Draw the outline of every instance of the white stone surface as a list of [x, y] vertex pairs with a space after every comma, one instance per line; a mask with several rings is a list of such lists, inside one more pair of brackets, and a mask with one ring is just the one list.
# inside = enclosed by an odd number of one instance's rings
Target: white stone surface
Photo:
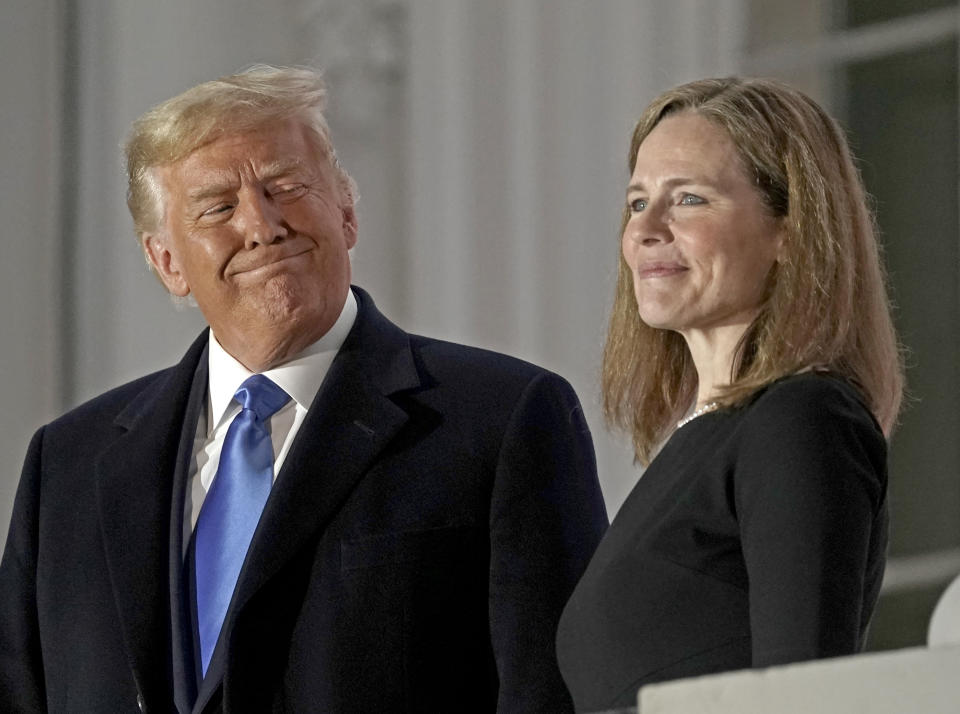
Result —
[[[960, 646], [960, 575], [958, 575], [940, 597], [931, 618], [928, 634], [928, 643], [931, 647], [949, 645], [955, 645]], [[960, 711], [960, 703], [958, 703], [958, 711]]]
[[914, 648], [804, 663], [756, 671], [748, 670], [651, 685], [641, 689], [638, 698], [638, 714], [958, 714], [960, 706], [960, 645], [934, 648]]

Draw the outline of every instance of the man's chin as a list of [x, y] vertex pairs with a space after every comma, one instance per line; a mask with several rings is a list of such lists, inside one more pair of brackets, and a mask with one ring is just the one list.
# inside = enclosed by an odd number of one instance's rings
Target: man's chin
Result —
[[265, 281], [256, 289], [245, 289], [242, 294], [244, 298], [245, 308], [251, 313], [251, 317], [262, 319], [268, 323], [286, 322], [294, 318], [299, 314], [304, 312], [307, 305], [303, 289], [300, 282], [287, 274], [283, 273], [271, 277]]

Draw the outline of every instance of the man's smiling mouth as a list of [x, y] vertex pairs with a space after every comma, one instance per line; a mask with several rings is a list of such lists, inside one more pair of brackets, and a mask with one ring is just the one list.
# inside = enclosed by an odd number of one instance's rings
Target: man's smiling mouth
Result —
[[281, 267], [285, 264], [306, 255], [311, 250], [307, 249], [291, 253], [287, 255], [278, 255], [266, 261], [257, 261], [247, 266], [243, 266], [228, 273], [230, 275], [241, 275], [254, 273], [260, 271], [266, 271], [272, 268], [276, 268]]

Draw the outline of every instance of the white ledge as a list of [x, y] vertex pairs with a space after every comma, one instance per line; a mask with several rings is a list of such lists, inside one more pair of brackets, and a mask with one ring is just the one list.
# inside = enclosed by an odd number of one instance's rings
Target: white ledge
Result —
[[960, 708], [960, 644], [930, 648], [922, 647], [823, 660], [758, 670], [747, 670], [643, 686], [638, 695], [638, 714], [810, 714], [849, 714], [863, 712], [871, 714], [957, 714]]

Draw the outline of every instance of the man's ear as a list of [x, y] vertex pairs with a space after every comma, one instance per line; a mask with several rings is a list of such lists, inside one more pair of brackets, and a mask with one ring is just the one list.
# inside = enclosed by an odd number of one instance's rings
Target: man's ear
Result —
[[351, 201], [342, 206], [343, 224], [343, 231], [347, 241], [347, 248], [351, 249], [357, 244], [358, 226], [358, 221], [353, 202]]
[[144, 233], [141, 237], [141, 242], [147, 262], [151, 266], [170, 293], [179, 297], [185, 297], [191, 292], [185, 276], [174, 253], [168, 244], [168, 239], [155, 233]]

